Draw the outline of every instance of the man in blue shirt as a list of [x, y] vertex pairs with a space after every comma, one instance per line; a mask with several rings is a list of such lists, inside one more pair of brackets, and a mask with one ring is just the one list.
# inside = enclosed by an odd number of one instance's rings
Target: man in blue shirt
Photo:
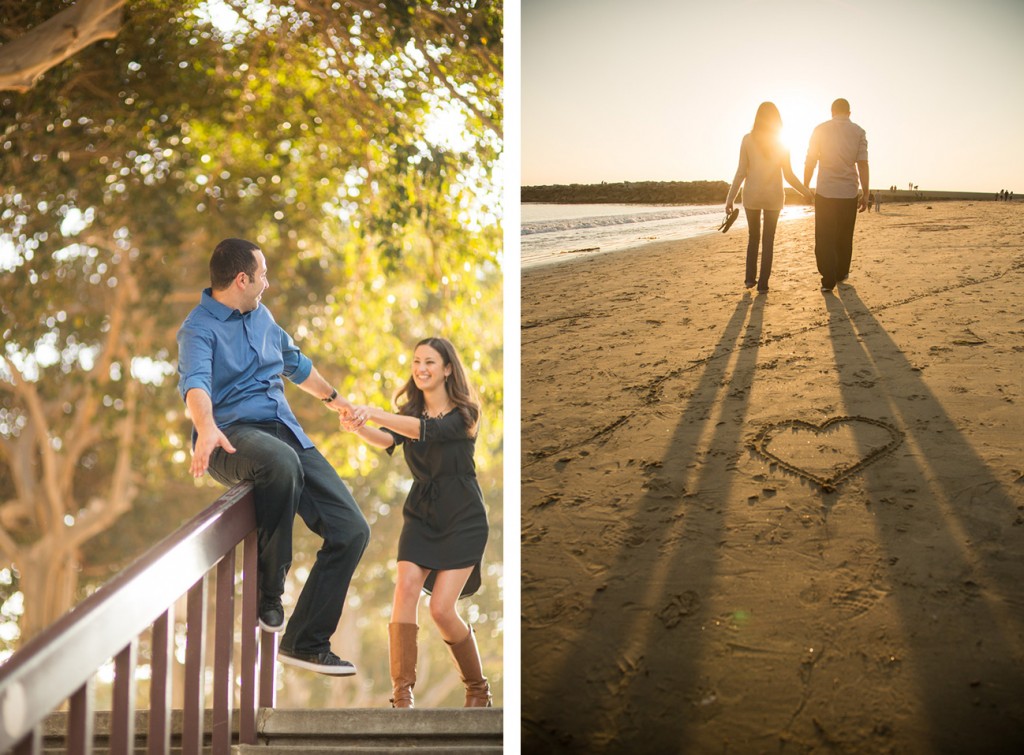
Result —
[[325, 541], [299, 597], [279, 648], [280, 661], [329, 675], [354, 675], [356, 667], [331, 652], [330, 639], [340, 620], [350, 581], [367, 543], [370, 528], [343, 481], [303, 431], [284, 396], [283, 378], [287, 378], [340, 414], [361, 421], [356, 409], [325, 380], [260, 302], [268, 285], [266, 259], [256, 243], [228, 238], [217, 245], [210, 260], [211, 285], [178, 330], [180, 390], [194, 422], [191, 474], [200, 478], [207, 470], [217, 481], [230, 486], [244, 480], [253, 482], [258, 535], [260, 606], [260, 625], [265, 631], [280, 632], [285, 628], [281, 597], [292, 554], [292, 524], [296, 513]]

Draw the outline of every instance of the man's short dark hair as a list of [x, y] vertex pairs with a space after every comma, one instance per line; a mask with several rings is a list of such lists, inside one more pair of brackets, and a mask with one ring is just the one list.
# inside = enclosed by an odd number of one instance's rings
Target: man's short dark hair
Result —
[[223, 290], [230, 286], [240, 272], [244, 272], [251, 278], [255, 276], [257, 261], [253, 252], [259, 250], [259, 246], [252, 242], [236, 238], [230, 238], [222, 241], [217, 245], [210, 259], [210, 277], [212, 289], [216, 291]]
[[831, 110], [832, 114], [840, 114], [849, 115], [851, 111], [849, 102], [843, 98], [838, 98], [832, 103]]

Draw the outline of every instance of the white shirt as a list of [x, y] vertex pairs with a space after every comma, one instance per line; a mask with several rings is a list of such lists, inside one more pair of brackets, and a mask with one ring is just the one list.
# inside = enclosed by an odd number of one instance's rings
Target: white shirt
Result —
[[804, 169], [813, 170], [814, 164], [818, 162], [818, 175], [816, 183], [816, 193], [826, 198], [856, 198], [858, 194], [859, 178], [855, 163], [868, 160], [866, 132], [846, 115], [835, 115], [832, 119], [817, 126], [811, 136]]
[[739, 190], [741, 184], [745, 183], [742, 202], [745, 209], [771, 210], [778, 211], [782, 209], [785, 201], [783, 182], [783, 166], [790, 164], [789, 151], [779, 150], [771, 154], [765, 152], [751, 135], [747, 134], [742, 138], [738, 168], [727, 198], [727, 203], [732, 202]]

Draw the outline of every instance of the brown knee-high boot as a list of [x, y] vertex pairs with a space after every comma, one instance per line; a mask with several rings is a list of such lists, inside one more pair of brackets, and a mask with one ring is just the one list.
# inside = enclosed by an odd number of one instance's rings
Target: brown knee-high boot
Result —
[[491, 696], [488, 681], [483, 675], [481, 662], [472, 626], [464, 639], [454, 644], [446, 643], [458, 669], [466, 690], [465, 707], [492, 707]]
[[389, 650], [390, 672], [393, 685], [392, 708], [414, 708], [413, 688], [416, 681], [417, 639], [418, 625], [406, 623], [389, 623]]

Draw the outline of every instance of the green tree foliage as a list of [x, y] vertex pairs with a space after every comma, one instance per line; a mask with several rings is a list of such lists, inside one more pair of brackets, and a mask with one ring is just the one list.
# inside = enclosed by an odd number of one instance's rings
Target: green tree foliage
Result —
[[[486, 404], [477, 460], [492, 523], [485, 588], [466, 609], [476, 617], [486, 664], [500, 665], [500, 609], [502, 401], [500, 195], [494, 171], [501, 149], [501, 3], [448, 0], [433, 2], [222, 2], [129, 0], [118, 37], [89, 46], [44, 74], [27, 93], [0, 93], [0, 335], [0, 564], [15, 578], [0, 594], [24, 593], [23, 638], [38, 631], [104, 578], [219, 495], [221, 488], [208, 479], [196, 486], [187, 476], [190, 424], [176, 390], [174, 332], [207, 283], [208, 254], [221, 237], [240, 236], [260, 243], [268, 259], [271, 288], [263, 300], [324, 374], [353, 399], [385, 406], [406, 377], [413, 343], [426, 335], [443, 334], [455, 341]], [[365, 447], [301, 390], [288, 394], [301, 421], [353, 488], [375, 532], [351, 594], [339, 649], [368, 669], [363, 687], [303, 687], [306, 703], [379, 704], [387, 687], [385, 629], [407, 472], [402, 462]], [[70, 5], [66, 2], [0, 0], [0, 21], [27, 30]], [[300, 580], [316, 541], [299, 539], [292, 580]], [[452, 676], [442, 652], [433, 660], [440, 691]]]

